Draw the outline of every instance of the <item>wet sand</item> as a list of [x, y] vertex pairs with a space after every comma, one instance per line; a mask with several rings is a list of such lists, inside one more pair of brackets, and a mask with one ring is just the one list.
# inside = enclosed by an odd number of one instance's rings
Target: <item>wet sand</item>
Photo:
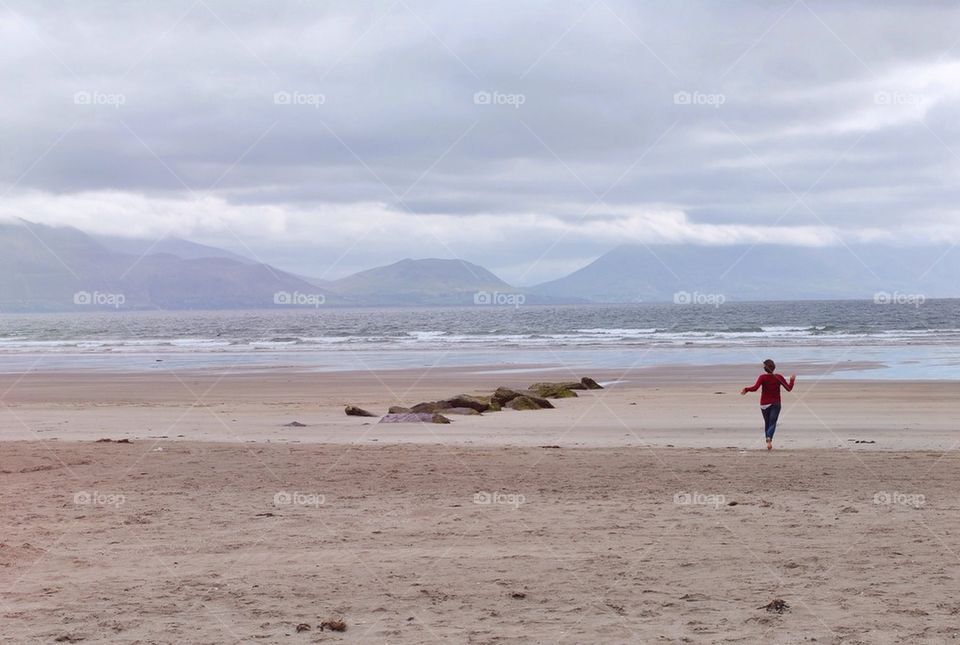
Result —
[[[548, 443], [571, 447], [664, 446], [754, 448], [763, 444], [757, 394], [740, 397], [739, 388], [752, 383], [757, 373], [751, 366], [723, 369], [667, 369], [590, 373], [609, 386], [603, 391], [581, 392], [579, 398], [556, 401], [557, 410], [494, 413], [478, 417], [456, 417], [450, 426], [377, 425], [377, 419], [345, 417], [343, 409], [349, 403], [383, 415], [391, 405], [409, 405], [462, 393], [489, 393], [499, 385], [522, 388], [537, 380], [578, 378], [582, 375], [565, 373], [539, 374], [444, 370], [357, 372], [339, 374], [278, 372], [242, 373], [167, 372], [150, 374], [41, 373], [0, 377], [0, 440], [92, 441], [99, 438], [162, 439], [201, 441], [356, 444], [423, 443], [470, 446], [537, 446]], [[958, 445], [956, 419], [960, 417], [960, 381], [901, 382], [828, 380], [822, 375], [801, 373], [795, 393], [786, 394], [776, 443], [783, 448], [837, 448], [916, 450], [950, 450]], [[286, 427], [295, 420], [306, 427]]]

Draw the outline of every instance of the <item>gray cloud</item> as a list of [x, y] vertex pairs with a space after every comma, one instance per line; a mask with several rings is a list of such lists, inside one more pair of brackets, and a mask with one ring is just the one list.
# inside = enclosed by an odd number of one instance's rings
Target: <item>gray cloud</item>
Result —
[[804, 244], [883, 236], [899, 241], [954, 240], [958, 226], [956, 177], [960, 151], [955, 115], [960, 99], [960, 51], [955, 30], [960, 8], [937, 2], [883, 7], [871, 2], [699, 3], [642, 4], [619, 1], [437, 3], [419, 2], [203, 2], [44, 4], [8, 1], [0, 11], [0, 81], [9, 89], [2, 108], [0, 179], [7, 194], [3, 214], [88, 226], [122, 234], [158, 235], [167, 231], [244, 250], [304, 272], [336, 274], [405, 256], [461, 256], [518, 279], [548, 279], [621, 241], [726, 243], [770, 238]]

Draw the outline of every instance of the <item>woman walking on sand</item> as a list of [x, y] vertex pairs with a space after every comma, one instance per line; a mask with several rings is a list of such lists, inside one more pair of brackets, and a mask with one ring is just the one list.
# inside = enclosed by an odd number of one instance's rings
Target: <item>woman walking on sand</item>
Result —
[[762, 387], [760, 402], [761, 411], [764, 419], [766, 444], [768, 450], [772, 450], [772, 442], [781, 408], [780, 387], [784, 387], [787, 391], [792, 391], [796, 378], [794, 374], [790, 376], [789, 381], [779, 374], [775, 373], [776, 366], [773, 360], [767, 358], [763, 363], [764, 373], [759, 376], [753, 386], [746, 387], [741, 390], [741, 395], [745, 395], [749, 392], [755, 392]]

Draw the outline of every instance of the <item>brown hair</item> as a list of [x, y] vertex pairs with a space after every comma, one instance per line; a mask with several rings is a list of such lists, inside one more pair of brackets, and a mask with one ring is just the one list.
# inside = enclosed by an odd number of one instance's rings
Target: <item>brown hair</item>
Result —
[[772, 374], [776, 370], [776, 366], [775, 362], [771, 359], [767, 359], [763, 361], [763, 366], [765, 371]]

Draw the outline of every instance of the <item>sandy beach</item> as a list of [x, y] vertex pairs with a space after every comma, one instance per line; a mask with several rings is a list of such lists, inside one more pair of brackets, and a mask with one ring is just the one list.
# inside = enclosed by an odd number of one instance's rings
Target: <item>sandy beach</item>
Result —
[[366, 645], [939, 645], [960, 643], [960, 217], [957, 205], [960, 3], [570, 0], [565, 2], [290, 1], [0, 2], [1, 70], [7, 97], [0, 110], [0, 632], [0, 644], [220, 645], [334, 643]]
[[[4, 642], [224, 643], [229, 642], [485, 643], [558, 642], [850, 643], [951, 642], [959, 637], [956, 574], [959, 484], [955, 476], [959, 384], [834, 381], [810, 374], [787, 399], [774, 453], [763, 451], [757, 402], [736, 393], [754, 375], [752, 368], [593, 374], [609, 388], [556, 402], [558, 409], [456, 417], [451, 425], [387, 425], [343, 415], [346, 402], [384, 413], [387, 406], [543, 380], [544, 375], [452, 372], [173, 374], [32, 374], [4, 377], [0, 491], [5, 515], [0, 542], [0, 629]], [[761, 609], [776, 598], [788, 604], [782, 614]], [[344, 620], [346, 632], [320, 628], [330, 620]]]
[[[236, 372], [167, 371], [152, 373], [43, 372], [0, 376], [3, 423], [0, 438], [5, 440], [89, 441], [104, 438], [113, 439], [352, 444], [417, 443], [469, 446], [538, 446], [546, 443], [570, 447], [668, 446], [714, 448], [762, 446], [762, 430], [756, 395], [741, 398], [738, 391], [757, 377], [753, 366], [715, 366], [707, 368], [667, 368], [589, 373], [608, 387], [602, 391], [582, 392], [579, 398], [554, 401], [558, 409], [524, 413], [508, 411], [476, 417], [456, 417], [450, 426], [379, 426], [376, 419], [346, 417], [343, 408], [349, 403], [383, 415], [392, 404], [406, 406], [462, 393], [490, 393], [499, 385], [521, 389], [536, 381], [577, 379], [582, 375], [562, 371], [470, 370], [436, 369], [370, 372], [316, 373], [275, 370]], [[785, 397], [777, 444], [784, 448], [843, 448], [901, 450], [948, 450], [957, 446], [956, 419], [960, 414], [960, 383], [953, 381], [898, 382], [830, 380], [816, 365], [801, 373], [796, 392]], [[305, 427], [286, 427], [296, 421]]]

